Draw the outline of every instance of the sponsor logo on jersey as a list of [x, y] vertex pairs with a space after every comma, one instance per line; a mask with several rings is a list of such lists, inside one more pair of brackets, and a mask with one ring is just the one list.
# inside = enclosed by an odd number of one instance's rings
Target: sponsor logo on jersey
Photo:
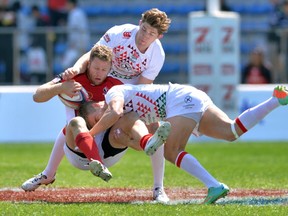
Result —
[[108, 91], [109, 90], [107, 86], [103, 88], [103, 90], [104, 96]]
[[107, 43], [111, 41], [109, 35], [107, 34], [106, 33], [103, 37], [106, 42]]
[[187, 96], [184, 98], [184, 102], [187, 103], [191, 103], [192, 101], [192, 97], [191, 96]]
[[132, 53], [131, 59], [133, 62], [137, 62], [136, 61], [139, 57], [139, 53], [136, 51], [132, 51], [131, 55]]
[[125, 39], [129, 39], [131, 36], [131, 32], [123, 32], [123, 36]]

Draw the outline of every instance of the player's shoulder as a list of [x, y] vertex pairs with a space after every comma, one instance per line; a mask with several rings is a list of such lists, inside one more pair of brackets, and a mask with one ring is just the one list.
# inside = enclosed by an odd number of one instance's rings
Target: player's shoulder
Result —
[[114, 86], [115, 85], [122, 85], [123, 83], [123, 82], [113, 77], [109, 76], [106, 78], [106, 83], [108, 83]]
[[139, 27], [133, 24], [121, 24], [123, 25], [119, 25], [113, 26], [114, 27], [110, 28], [109, 33], [115, 33], [115, 34], [123, 32], [127, 32], [132, 31], [138, 28]]

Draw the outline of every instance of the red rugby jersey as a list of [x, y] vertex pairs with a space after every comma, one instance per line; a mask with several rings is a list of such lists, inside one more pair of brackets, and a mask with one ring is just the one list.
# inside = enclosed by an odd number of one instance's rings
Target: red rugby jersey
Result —
[[105, 100], [104, 96], [110, 88], [114, 86], [115, 85], [119, 85], [124, 84], [120, 81], [112, 77], [107, 77], [103, 83], [99, 85], [93, 85], [89, 80], [86, 74], [87, 73], [83, 73], [78, 75], [73, 78], [76, 82], [79, 82], [85, 89], [88, 93], [89, 95], [89, 99], [90, 99], [97, 102], [99, 101], [103, 101]]

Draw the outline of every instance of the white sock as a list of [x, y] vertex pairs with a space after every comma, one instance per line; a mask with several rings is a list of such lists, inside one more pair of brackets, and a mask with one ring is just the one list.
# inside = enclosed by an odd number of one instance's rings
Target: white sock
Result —
[[65, 154], [63, 148], [66, 140], [65, 135], [64, 135], [62, 130], [61, 130], [56, 139], [47, 165], [46, 166], [45, 170], [42, 173], [48, 177], [51, 178], [55, 175], [59, 165], [61, 161]]
[[221, 185], [220, 184], [204, 167], [200, 164], [196, 158], [186, 152], [182, 151], [183, 152], [180, 152], [176, 159], [175, 165], [184, 170], [198, 179], [208, 188], [213, 187], [218, 187]]
[[[277, 98], [273, 97], [270, 98], [262, 103], [243, 112], [236, 120], [236, 122], [243, 132], [245, 132], [253, 127], [260, 121], [268, 114], [273, 110], [279, 106], [281, 106], [280, 105]], [[237, 119], [241, 120], [240, 121], [240, 126], [239, 123]], [[245, 127], [243, 128], [242, 126], [241, 128], [241, 124]]]
[[158, 148], [156, 152], [150, 157], [151, 159], [153, 173], [154, 179], [154, 188], [159, 187], [163, 187], [164, 175], [165, 166], [164, 151], [164, 145], [162, 145], [162, 146]]

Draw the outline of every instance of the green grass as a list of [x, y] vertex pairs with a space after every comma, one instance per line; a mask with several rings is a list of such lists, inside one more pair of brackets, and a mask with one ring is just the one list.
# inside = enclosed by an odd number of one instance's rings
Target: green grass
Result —
[[[188, 145], [186, 150], [195, 156], [202, 164], [207, 169], [220, 181], [226, 183], [230, 188], [265, 189], [288, 189], [287, 173], [288, 167], [288, 142], [276, 143], [220, 143], [205, 143]], [[15, 203], [7, 202], [0, 202], [0, 215], [97, 215], [209, 215], [287, 215], [288, 209], [288, 205], [275, 205], [255, 206], [231, 204], [207, 206], [193, 204], [189, 205], [185, 204], [173, 205], [145, 204], [141, 205], [104, 203], [80, 204]], [[52, 187], [118, 187], [141, 188], [151, 188], [153, 183], [150, 159], [142, 152], [137, 152], [130, 149], [120, 162], [109, 169], [113, 174], [113, 179], [107, 183], [102, 181], [98, 181], [88, 172], [78, 170], [70, 165], [65, 158], [61, 164], [57, 173], [57, 179]], [[19, 187], [23, 181], [38, 173], [44, 169], [49, 157], [50, 152], [52, 148], [52, 144], [27, 144], [23, 145], [19, 144], [0, 144], [0, 188], [11, 187]], [[175, 187], [204, 188], [203, 184], [183, 171], [166, 161], [165, 182], [165, 187]]]

